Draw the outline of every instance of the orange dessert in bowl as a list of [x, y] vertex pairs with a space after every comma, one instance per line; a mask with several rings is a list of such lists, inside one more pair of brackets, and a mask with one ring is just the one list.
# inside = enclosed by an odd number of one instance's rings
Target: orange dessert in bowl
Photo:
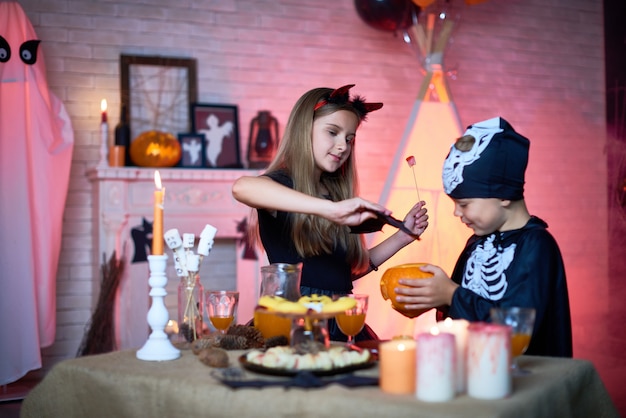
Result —
[[399, 279], [412, 279], [417, 280], [432, 277], [432, 273], [422, 271], [419, 267], [426, 265], [426, 263], [408, 263], [388, 268], [381, 278], [380, 285], [382, 297], [386, 300], [390, 300], [393, 309], [410, 318], [415, 318], [430, 309], [414, 310], [406, 309], [404, 303], [398, 302], [396, 299], [397, 296], [395, 290], [396, 287], [409, 287], [398, 283]]

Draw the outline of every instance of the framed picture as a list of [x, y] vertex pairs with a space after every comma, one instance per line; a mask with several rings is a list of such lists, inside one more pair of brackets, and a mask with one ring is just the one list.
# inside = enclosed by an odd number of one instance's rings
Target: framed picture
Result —
[[190, 132], [190, 105], [197, 101], [197, 64], [195, 59], [157, 56], [138, 56], [121, 54], [120, 59], [120, 74], [121, 100], [122, 108], [127, 111], [132, 140], [144, 132], [154, 130], [166, 132], [176, 136], [179, 133]]
[[195, 103], [191, 105], [192, 127], [192, 132], [205, 135], [205, 153], [206, 167], [213, 168], [242, 168], [239, 151], [239, 132], [238, 109], [236, 105], [218, 104], [209, 104]]
[[200, 133], [181, 133], [177, 135], [181, 146], [181, 159], [178, 165], [179, 167], [192, 168], [201, 168], [206, 167], [205, 160], [205, 135]]

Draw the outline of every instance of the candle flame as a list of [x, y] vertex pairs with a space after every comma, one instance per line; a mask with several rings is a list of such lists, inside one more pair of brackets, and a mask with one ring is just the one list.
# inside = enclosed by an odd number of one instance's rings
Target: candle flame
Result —
[[397, 347], [398, 351], [405, 351], [406, 347], [403, 343], [399, 343]]
[[162, 188], [162, 184], [160, 174], [158, 170], [155, 170], [154, 175], [154, 179], [155, 185], [158, 190], [161, 190]]
[[443, 324], [443, 325], [447, 327], [451, 327], [453, 324], [453, 320], [449, 317], [448, 317], [444, 319]]
[[438, 327], [437, 326], [433, 326], [430, 331], [431, 334], [434, 335], [439, 335], [440, 333], [440, 331]]
[[107, 103], [106, 99], [102, 99], [101, 104], [101, 111], [104, 112], [107, 110]]

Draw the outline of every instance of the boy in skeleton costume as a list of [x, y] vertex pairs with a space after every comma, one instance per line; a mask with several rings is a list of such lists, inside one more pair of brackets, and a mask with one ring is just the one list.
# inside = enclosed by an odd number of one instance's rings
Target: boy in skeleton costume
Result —
[[524, 176], [528, 160], [529, 140], [517, 133], [508, 122], [501, 118], [494, 118], [470, 126], [451, 148], [443, 166], [443, 182], [445, 191], [455, 202], [455, 215], [474, 231], [459, 258], [450, 279], [441, 268], [429, 265], [422, 269], [436, 274], [433, 278], [418, 280], [400, 280], [401, 284], [410, 285], [409, 289], [397, 288], [398, 301], [405, 302], [408, 309], [438, 308], [440, 318], [446, 316], [474, 321], [490, 321], [490, 308], [500, 306], [535, 307], [536, 319], [533, 335], [526, 354], [572, 357], [571, 321], [565, 271], [561, 254], [558, 246], [543, 220], [529, 214], [524, 199]]

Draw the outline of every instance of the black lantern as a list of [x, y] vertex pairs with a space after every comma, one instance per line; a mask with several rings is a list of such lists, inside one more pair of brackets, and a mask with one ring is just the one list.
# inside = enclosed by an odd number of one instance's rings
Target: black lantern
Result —
[[272, 160], [275, 155], [278, 143], [278, 122], [276, 118], [272, 116], [270, 112], [262, 109], [251, 121], [248, 145], [248, 168], [266, 168]]

